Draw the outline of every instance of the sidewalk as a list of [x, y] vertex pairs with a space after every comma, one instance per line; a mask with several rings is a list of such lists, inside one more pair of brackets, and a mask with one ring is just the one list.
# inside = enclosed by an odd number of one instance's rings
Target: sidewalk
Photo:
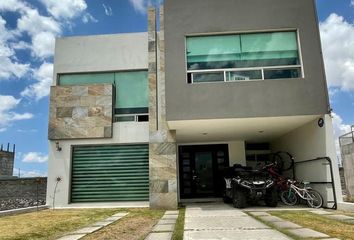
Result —
[[191, 240], [226, 239], [231, 240], [235, 239], [252, 240], [287, 240], [291, 238], [277, 231], [272, 229], [264, 224], [249, 216], [245, 213], [241, 211], [223, 203], [209, 203], [207, 204], [188, 204], [186, 208], [184, 240]]

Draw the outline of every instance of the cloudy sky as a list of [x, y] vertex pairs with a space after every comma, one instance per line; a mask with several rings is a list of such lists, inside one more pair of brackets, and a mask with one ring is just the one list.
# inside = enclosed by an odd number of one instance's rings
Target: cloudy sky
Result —
[[[158, 0], [0, 0], [0, 144], [16, 143], [15, 175], [21, 169], [21, 176], [29, 176], [46, 175], [48, 156], [47, 130], [48, 112], [48, 94], [52, 79], [54, 46], [56, 37], [79, 35], [100, 34], [147, 31], [146, 9], [149, 2]], [[322, 43], [325, 60], [327, 78], [333, 112], [333, 119], [336, 137], [349, 130], [350, 124], [354, 124], [354, 0], [317, 0]]]

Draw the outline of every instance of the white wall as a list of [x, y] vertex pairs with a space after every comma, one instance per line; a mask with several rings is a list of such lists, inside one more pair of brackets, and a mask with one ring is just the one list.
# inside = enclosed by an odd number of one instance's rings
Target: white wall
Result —
[[[331, 157], [332, 162], [337, 199], [338, 201], [342, 200], [337, 160], [333, 137], [333, 130], [331, 118], [329, 115], [324, 115], [325, 124], [322, 128], [318, 126], [318, 119], [310, 122], [298, 128], [271, 142], [271, 147], [272, 151], [287, 151], [295, 157], [295, 162], [312, 159], [320, 157]], [[329, 165], [324, 165], [326, 161], [324, 161], [310, 163], [297, 165], [296, 170], [296, 176], [297, 180], [310, 181], [330, 181], [330, 174]], [[314, 185], [312, 186], [321, 192], [325, 200], [333, 200], [331, 186]]]
[[245, 166], [246, 164], [246, 159], [245, 146], [245, 142], [243, 141], [233, 141], [235, 142], [230, 142], [228, 143], [229, 149], [229, 158], [230, 166], [232, 166], [235, 164], [240, 164]]
[[71, 147], [75, 145], [119, 144], [136, 143], [149, 143], [149, 127], [148, 122], [122, 122], [120, 123], [114, 123], [113, 128], [113, 138], [107, 139], [92, 139], [70, 140], [62, 140], [58, 141], [61, 148], [62, 148], [61, 152], [56, 150], [55, 141], [49, 141], [49, 152], [48, 173], [47, 196], [47, 204], [52, 205], [56, 177], [61, 177], [62, 181], [58, 184], [55, 199], [55, 206], [60, 207], [64, 207], [68, 206], [69, 202], [71, 170]]
[[326, 153], [332, 160], [333, 172], [334, 176], [335, 184], [337, 199], [338, 202], [342, 202], [343, 200], [341, 184], [340, 176], [339, 171], [338, 160], [336, 151], [335, 147], [334, 134], [333, 128], [332, 119], [329, 115], [325, 115], [326, 133]]
[[[116, 34], [70, 37], [60, 38], [56, 39], [54, 66], [54, 72], [53, 85], [56, 85], [57, 74], [64, 73], [97, 72], [137, 70], [148, 69], [148, 38], [147, 33], [128, 33], [126, 34]], [[58, 185], [56, 193], [56, 206], [66, 207], [69, 201], [70, 186], [71, 166], [71, 147], [74, 145], [107, 144], [144, 143], [149, 143], [149, 127], [148, 122], [122, 122], [113, 124], [113, 138], [104, 139], [59, 140], [59, 144], [63, 151], [56, 152], [55, 141], [49, 141], [48, 185], [47, 186], [47, 203], [51, 205], [56, 177], [60, 177], [63, 179]]]

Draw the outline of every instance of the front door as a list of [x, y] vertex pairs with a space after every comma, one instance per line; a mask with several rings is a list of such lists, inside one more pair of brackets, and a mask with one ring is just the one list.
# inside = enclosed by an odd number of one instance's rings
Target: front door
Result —
[[223, 179], [220, 172], [223, 167], [227, 167], [229, 165], [228, 152], [228, 144], [219, 144], [217, 145], [208, 145], [186, 146], [179, 146], [179, 164], [180, 182], [181, 198], [191, 198], [214, 197], [219, 197], [222, 195], [223, 185]]

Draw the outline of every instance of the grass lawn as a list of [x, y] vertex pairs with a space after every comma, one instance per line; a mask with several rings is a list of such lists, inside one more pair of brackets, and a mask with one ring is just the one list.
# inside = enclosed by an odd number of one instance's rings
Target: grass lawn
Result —
[[354, 203], [354, 197], [350, 198], [351, 197], [345, 197], [344, 200], [345, 202], [349, 202]]
[[175, 229], [173, 235], [172, 240], [183, 240], [184, 227], [185, 215], [185, 211], [186, 211], [185, 207], [183, 207], [179, 209], [179, 214], [178, 218], [176, 222]]
[[119, 211], [118, 209], [72, 209], [64, 210], [59, 209], [55, 210], [45, 210], [37, 212], [16, 215], [3, 217], [0, 218], [0, 239], [3, 240], [45, 240], [55, 239], [64, 235], [67, 233], [83, 227], [108, 217]]
[[[341, 239], [354, 239], [354, 222], [348, 222], [329, 219], [323, 216], [315, 214], [305, 211], [274, 211], [269, 213], [271, 214], [305, 227], [310, 228], [317, 231], [322, 232], [332, 237], [335, 237]], [[351, 214], [346, 214], [347, 215], [353, 215]], [[335, 212], [339, 214], [341, 213]]]
[[147, 208], [141, 208], [137, 209], [122, 209], [122, 211], [129, 212], [129, 214], [118, 221], [92, 234], [90, 234], [81, 239], [86, 240], [113, 240], [117, 239], [122, 240], [143, 240], [150, 232], [152, 228], [158, 221], [163, 215], [165, 211], [159, 210], [151, 210]]

